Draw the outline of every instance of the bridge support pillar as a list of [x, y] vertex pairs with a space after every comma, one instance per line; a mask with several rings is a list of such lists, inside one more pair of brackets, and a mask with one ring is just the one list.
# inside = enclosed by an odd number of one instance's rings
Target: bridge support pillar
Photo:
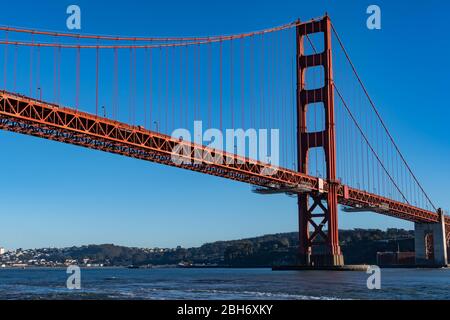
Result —
[[[340, 249], [338, 235], [338, 191], [339, 183], [336, 178], [336, 149], [335, 126], [334, 99], [331, 32], [331, 21], [326, 15], [323, 19], [304, 23], [297, 26], [297, 147], [298, 171], [308, 175], [308, 159], [309, 151], [313, 148], [322, 148], [324, 152], [326, 165], [326, 180], [328, 184], [327, 190], [322, 190], [323, 180], [318, 178], [318, 190], [307, 194], [299, 194], [298, 199], [299, 233], [299, 260], [302, 265], [315, 266], [340, 266], [345, 263]], [[312, 104], [323, 105], [325, 117], [324, 130], [319, 132], [315, 132], [307, 128], [307, 113]], [[324, 87], [313, 89], [306, 88], [306, 72], [308, 68], [323, 66]], [[309, 35], [314, 33], [323, 34], [323, 52], [315, 52], [309, 55], [305, 50], [305, 41], [309, 41]]]
[[444, 266], [448, 264], [448, 254], [446, 234], [445, 223], [445, 217], [442, 210], [439, 208], [438, 213], [441, 220], [437, 223], [415, 223], [415, 247], [416, 265], [425, 265]]
[[[344, 261], [338, 241], [337, 227], [335, 231], [332, 226], [335, 222], [333, 208], [333, 201], [331, 206], [327, 196], [319, 193], [315, 193], [310, 195], [303, 195], [299, 196], [299, 246], [300, 264], [308, 266], [339, 266], [344, 265]], [[324, 230], [324, 226], [328, 226], [329, 230]]]

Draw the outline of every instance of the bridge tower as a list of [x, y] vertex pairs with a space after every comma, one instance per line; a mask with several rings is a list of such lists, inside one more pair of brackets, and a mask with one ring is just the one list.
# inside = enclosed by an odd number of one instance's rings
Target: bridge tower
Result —
[[[325, 156], [327, 180], [329, 187], [328, 192], [319, 192], [300, 194], [298, 198], [299, 233], [299, 253], [300, 263], [304, 265], [325, 266], [339, 266], [345, 263], [340, 249], [338, 237], [338, 198], [337, 194], [338, 182], [336, 178], [336, 149], [333, 78], [332, 61], [331, 22], [327, 15], [322, 19], [299, 24], [296, 31], [297, 51], [297, 148], [298, 172], [308, 174], [308, 154], [311, 148], [323, 148]], [[314, 103], [322, 103], [325, 113], [325, 121], [324, 132], [309, 132], [307, 126], [307, 118], [308, 106]], [[324, 84], [323, 88], [307, 89], [306, 68], [322, 66], [324, 74]], [[305, 41], [309, 41], [308, 36], [314, 33], [323, 33], [324, 51], [306, 55], [305, 50]]]
[[438, 209], [439, 222], [435, 223], [415, 223], [415, 245], [416, 265], [425, 265], [444, 266], [448, 264], [448, 251], [447, 244], [450, 243], [448, 237], [445, 222], [445, 216], [442, 209]]

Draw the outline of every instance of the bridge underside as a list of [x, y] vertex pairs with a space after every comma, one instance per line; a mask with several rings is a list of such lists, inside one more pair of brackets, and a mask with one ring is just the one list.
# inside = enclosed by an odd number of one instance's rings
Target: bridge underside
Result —
[[[325, 198], [331, 185], [319, 178], [282, 168], [274, 168], [270, 165], [185, 141], [181, 141], [172, 137], [127, 124], [68, 108], [64, 108], [51, 104], [0, 90], [0, 129], [66, 143], [177, 167], [238, 181], [261, 187], [261, 191], [267, 193], [284, 192], [290, 194], [307, 194], [316, 198]], [[440, 221], [438, 213], [429, 211], [363, 191], [338, 184], [337, 191], [339, 204], [358, 210], [367, 210], [417, 223], [436, 223]], [[448, 241], [450, 238], [450, 217], [445, 216], [445, 227]], [[189, 152], [184, 154], [173, 152], [176, 145], [186, 147]], [[185, 163], [179, 164], [173, 161], [173, 156], [184, 159]]]

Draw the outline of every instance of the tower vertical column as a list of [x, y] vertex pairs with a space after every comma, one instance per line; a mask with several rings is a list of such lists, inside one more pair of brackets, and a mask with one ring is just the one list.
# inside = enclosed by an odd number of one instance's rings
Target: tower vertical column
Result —
[[[308, 157], [309, 149], [320, 147], [324, 149], [326, 165], [327, 180], [329, 188], [325, 191], [298, 195], [299, 231], [299, 256], [301, 264], [310, 265], [344, 265], [343, 257], [340, 249], [338, 235], [338, 208], [337, 189], [339, 184], [336, 180], [336, 153], [335, 130], [334, 99], [332, 61], [331, 24], [329, 17], [325, 16], [322, 20], [308, 22], [298, 25], [296, 34], [297, 40], [297, 146], [298, 172], [308, 174]], [[322, 103], [325, 111], [325, 129], [321, 132], [309, 132], [307, 126], [307, 117], [308, 105], [314, 103]], [[322, 66], [324, 71], [324, 87], [315, 89], [306, 89], [305, 73], [307, 68]], [[310, 34], [323, 32], [324, 52], [305, 55], [305, 39]]]
[[444, 266], [448, 264], [448, 250], [447, 245], [448, 241], [446, 233], [445, 215], [441, 209], [438, 208], [439, 222], [435, 223], [415, 223], [415, 246], [416, 264], [421, 265], [429, 265]]

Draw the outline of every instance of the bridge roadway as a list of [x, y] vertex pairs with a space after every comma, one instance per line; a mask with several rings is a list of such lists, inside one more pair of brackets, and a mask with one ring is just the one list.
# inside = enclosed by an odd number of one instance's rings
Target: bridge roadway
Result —
[[[357, 210], [366, 210], [414, 222], [432, 223], [439, 221], [439, 215], [434, 212], [343, 185], [338, 181], [332, 182], [283, 168], [274, 169], [268, 164], [186, 141], [182, 141], [167, 135], [87, 113], [4, 91], [0, 91], [0, 129], [62, 142], [149, 161], [182, 168], [238, 181], [261, 187], [261, 192], [273, 193], [280, 192], [295, 194], [307, 192], [326, 195], [332, 183], [337, 185], [339, 203]], [[185, 147], [190, 151], [183, 155], [173, 151], [176, 145]], [[187, 162], [179, 165], [171, 159], [173, 155], [182, 157]], [[450, 237], [450, 216], [445, 216], [446, 232]], [[263, 174], [271, 171], [271, 175]]]

